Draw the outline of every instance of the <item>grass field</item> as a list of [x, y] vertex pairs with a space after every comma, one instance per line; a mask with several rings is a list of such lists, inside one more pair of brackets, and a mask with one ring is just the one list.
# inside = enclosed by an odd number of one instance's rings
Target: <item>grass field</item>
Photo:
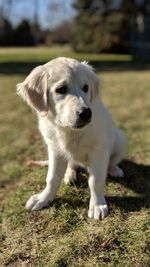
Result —
[[[116, 266], [123, 267], [150, 267], [150, 261], [149, 255], [150, 249], [150, 214], [149, 210], [150, 194], [150, 70], [143, 70], [143, 65], [138, 65], [141, 70], [137, 71], [129, 56], [99, 55], [93, 55], [76, 54], [64, 47], [61, 51], [60, 47], [50, 50], [42, 48], [30, 49], [0, 49], [0, 159], [1, 169], [0, 182], [1, 188], [0, 192], [1, 214], [0, 259], [0, 266], [21, 267], [101, 267], [105, 266], [112, 267]], [[115, 118], [116, 124], [124, 130], [128, 138], [128, 152], [127, 157], [121, 164], [126, 176], [122, 179], [107, 179], [106, 196], [110, 212], [108, 217], [102, 221], [95, 221], [87, 218], [89, 195], [86, 177], [79, 172], [79, 180], [74, 186], [67, 186], [63, 184], [51, 208], [38, 212], [29, 212], [25, 210], [24, 205], [27, 199], [35, 192], [41, 191], [45, 184], [46, 168], [32, 167], [26, 164], [28, 159], [47, 159], [46, 149], [37, 130], [36, 117], [15, 93], [15, 84], [24, 80], [34, 61], [34, 65], [46, 61], [58, 55], [69, 56], [93, 62], [97, 61], [97, 69], [102, 81], [102, 93], [103, 99]], [[113, 68], [108, 70], [102, 71], [102, 61]], [[125, 68], [121, 68], [116, 69], [116, 62], [125, 63]], [[126, 67], [127, 62], [131, 68]]]

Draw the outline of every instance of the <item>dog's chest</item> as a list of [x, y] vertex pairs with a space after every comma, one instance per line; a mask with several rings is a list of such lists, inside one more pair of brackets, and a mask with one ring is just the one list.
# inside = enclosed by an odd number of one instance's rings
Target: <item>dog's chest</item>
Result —
[[76, 134], [76, 133], [74, 134], [62, 136], [64, 137], [58, 140], [60, 140], [60, 145], [61, 149], [66, 156], [71, 159], [84, 165], [87, 165], [89, 161], [89, 156], [91, 152], [95, 149], [94, 143], [91, 139], [90, 136], [87, 136], [82, 133], [80, 134]]
[[55, 127], [48, 121], [45, 122], [44, 119], [40, 121], [39, 127], [42, 134], [48, 146], [50, 146], [53, 150], [53, 148], [59, 152], [61, 154], [68, 160], [72, 159], [73, 160], [84, 165], [88, 165], [90, 158], [92, 154], [97, 148], [99, 144], [98, 139], [99, 141], [97, 132], [92, 130], [94, 128], [86, 128], [85, 131], [65, 131], [59, 128]]

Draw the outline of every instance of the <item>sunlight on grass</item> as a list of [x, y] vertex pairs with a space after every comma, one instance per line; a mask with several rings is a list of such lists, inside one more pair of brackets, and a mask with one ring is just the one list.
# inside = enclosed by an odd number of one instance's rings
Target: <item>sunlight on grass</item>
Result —
[[79, 53], [73, 52], [69, 46], [51, 46], [53, 47], [49, 47], [25, 48], [1, 48], [0, 51], [0, 62], [9, 62], [13, 61], [14, 62], [18, 61], [23, 62], [31, 61], [31, 57], [32, 57], [32, 61], [44, 61], [46, 62], [51, 59], [60, 56], [66, 56], [78, 59], [79, 60], [84, 60], [91, 61], [89, 60], [100, 61], [98, 60], [107, 61], [112, 61], [114, 60], [119, 62], [120, 61], [124, 61], [128, 62], [133, 58], [129, 55], [124, 55], [108, 54], [95, 54]]

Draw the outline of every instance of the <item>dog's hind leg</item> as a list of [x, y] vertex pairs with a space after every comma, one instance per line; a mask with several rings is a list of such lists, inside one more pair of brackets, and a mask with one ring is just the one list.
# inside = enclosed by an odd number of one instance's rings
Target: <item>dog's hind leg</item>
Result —
[[120, 129], [115, 129], [115, 141], [114, 148], [113, 152], [111, 156], [108, 170], [108, 174], [114, 177], [120, 177], [120, 178], [124, 176], [123, 170], [119, 167], [117, 165], [122, 161], [125, 156], [126, 152], [126, 148], [127, 142], [126, 138], [123, 133]]
[[71, 161], [69, 161], [67, 167], [66, 172], [64, 178], [65, 185], [66, 184], [70, 184], [70, 183], [75, 181], [77, 178], [76, 168], [75, 164]]

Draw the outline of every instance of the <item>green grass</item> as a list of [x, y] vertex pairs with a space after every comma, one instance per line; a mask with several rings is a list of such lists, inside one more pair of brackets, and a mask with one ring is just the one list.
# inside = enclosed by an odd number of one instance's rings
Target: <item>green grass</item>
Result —
[[84, 60], [91, 61], [89, 60], [100, 61], [98, 60], [112, 61], [114, 60], [119, 62], [120, 61], [126, 61], [126, 62], [130, 61], [132, 57], [129, 55], [117, 55], [117, 58], [115, 54], [95, 54], [81, 53], [77, 53], [71, 50], [71, 48], [65, 45], [65, 46], [40, 47], [18, 48], [1, 48], [0, 51], [0, 61], [3, 62], [11, 61], [12, 60], [13, 62], [20, 61], [18, 62], [26, 61], [24, 62], [33, 60], [38, 61], [47, 61], [55, 57], [62, 56], [66, 56], [79, 59], [80, 60]]
[[[95, 221], [87, 218], [89, 195], [86, 178], [83, 174], [79, 173], [79, 181], [73, 186], [62, 185], [51, 208], [38, 212], [27, 212], [24, 207], [26, 200], [35, 192], [41, 191], [45, 184], [46, 168], [32, 167], [27, 166], [26, 161], [30, 159], [47, 159], [46, 149], [37, 130], [36, 117], [15, 93], [15, 85], [24, 79], [27, 74], [17, 74], [9, 75], [0, 73], [0, 140], [1, 144], [0, 155], [1, 173], [0, 180], [1, 188], [0, 193], [1, 207], [0, 266], [9, 266], [14, 267], [18, 266], [47, 267], [94, 267], [105, 266], [112, 267], [116, 266], [123, 267], [150, 267], [149, 255], [150, 243], [150, 220], [149, 207], [150, 197], [149, 193], [150, 189], [150, 140], [149, 136], [150, 122], [149, 118], [150, 80], [150, 71], [126, 71], [104, 72], [100, 74], [102, 81], [102, 92], [103, 100], [113, 114], [117, 125], [124, 129], [128, 138], [128, 152], [126, 160], [121, 164], [125, 173], [125, 179], [108, 179], [106, 189], [106, 196], [110, 212], [108, 217], [103, 221]], [[30, 49], [30, 57], [25, 48], [16, 52], [20, 56], [27, 53], [30, 61], [34, 60], [34, 56], [40, 53], [40, 61], [47, 61], [47, 50]], [[2, 61], [13, 61], [17, 58], [13, 51], [2, 49], [0, 53], [3, 57]], [[54, 50], [53, 54], [61, 55], [60, 48]], [[108, 57], [111, 62], [110, 55], [100, 57]], [[79, 55], [83, 60], [85, 55]], [[71, 52], [67, 54], [72, 56]], [[24, 58], [22, 59], [24, 65]]]
[[[31, 48], [33, 47], [25, 48], [0, 48], [0, 72], [4, 74], [13, 74], [24, 73], [24, 74], [28, 73], [36, 66], [44, 63], [56, 57], [61, 56], [71, 57], [80, 60], [90, 61], [94, 68], [104, 70], [110, 68], [120, 68], [125, 69], [129, 68], [134, 65], [134, 68], [139, 68], [139, 64], [135, 63], [130, 55], [125, 55], [105, 54], [93, 54], [81, 53], [77, 53], [71, 50], [70, 46], [54, 46], [50, 47], [37, 47]], [[141, 64], [143, 64], [146, 69], [148, 64], [147, 62], [146, 62]]]

